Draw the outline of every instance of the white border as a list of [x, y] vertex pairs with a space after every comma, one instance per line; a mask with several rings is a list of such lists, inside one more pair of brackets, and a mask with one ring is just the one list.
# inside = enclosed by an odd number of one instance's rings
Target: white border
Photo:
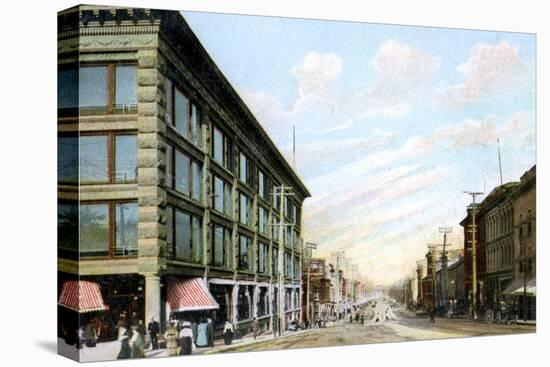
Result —
[[[56, 11], [78, 4], [74, 1], [13, 1], [3, 2], [2, 11], [2, 123], [3, 127], [0, 157], [2, 161], [2, 267], [1, 340], [3, 365], [69, 366], [74, 363], [55, 354], [56, 306], [56, 218], [56, 150], [55, 100], [56, 76]], [[543, 1], [526, 0], [518, 2], [467, 0], [456, 1], [392, 0], [367, 2], [347, 0], [325, 2], [286, 0], [216, 0], [126, 1], [92, 1], [103, 4], [284, 16], [477, 29], [517, 31], [537, 33], [538, 119], [538, 202], [537, 215], [538, 223], [548, 223], [547, 207], [548, 169], [543, 142], [548, 136], [543, 125], [545, 92], [542, 88], [550, 85], [550, 80], [541, 65], [549, 65], [547, 45], [549, 37], [548, 12]], [[538, 279], [538, 335], [475, 338], [441, 341], [417, 342], [303, 350], [204, 356], [193, 358], [101, 363], [101, 366], [178, 366], [184, 363], [191, 366], [230, 366], [259, 365], [265, 366], [298, 365], [340, 366], [344, 364], [423, 366], [442, 363], [446, 366], [511, 366], [544, 365], [550, 356], [548, 342], [547, 272], [540, 264], [548, 261], [546, 226], [538, 225]]]

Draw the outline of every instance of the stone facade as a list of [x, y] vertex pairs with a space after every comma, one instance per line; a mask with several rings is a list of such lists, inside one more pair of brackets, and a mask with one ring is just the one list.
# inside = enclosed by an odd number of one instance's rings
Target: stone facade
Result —
[[[71, 202], [103, 202], [120, 201], [137, 203], [137, 256], [75, 259], [59, 256], [59, 272], [65, 274], [75, 274], [97, 280], [106, 275], [134, 274], [141, 278], [135, 292], [144, 292], [144, 304], [136, 307], [137, 313], [142, 320], [166, 320], [166, 282], [168, 277], [180, 278], [201, 277], [212, 287], [225, 288], [231, 303], [220, 318], [243, 324], [258, 315], [260, 298], [266, 297], [268, 312], [261, 315], [263, 328], [272, 328], [272, 316], [287, 303], [285, 297], [291, 295], [290, 306], [285, 308], [286, 318], [300, 318], [301, 274], [301, 207], [309, 192], [202, 46], [179, 12], [142, 9], [104, 8], [93, 6], [79, 6], [59, 13], [58, 42], [58, 57], [60, 68], [69, 65], [133, 65], [136, 71], [136, 108], [97, 114], [60, 114], [58, 120], [59, 136], [90, 134], [134, 134], [137, 141], [137, 177], [134, 182], [97, 184], [58, 184], [59, 200]], [[170, 221], [172, 210], [179, 210], [197, 218], [200, 226], [200, 240], [195, 245], [201, 257], [190, 261], [176, 257], [172, 238], [174, 223]], [[197, 109], [198, 129], [193, 136], [186, 137], [171, 124], [170, 85], [175, 85]], [[183, 194], [173, 187], [171, 155], [175, 149], [199, 165], [200, 174], [194, 183], [199, 186], [197, 198]], [[233, 258], [223, 266], [213, 265], [213, 227], [226, 226], [230, 234], [227, 252]], [[214, 176], [227, 182], [232, 211], [221, 214], [214, 209]], [[214, 160], [214, 126], [222, 131], [230, 143], [228, 167]], [[241, 234], [251, 240], [246, 255], [248, 270], [240, 269], [238, 258]], [[244, 193], [250, 199], [248, 224], [239, 221], [239, 193]], [[237, 298], [242, 287], [251, 309], [245, 320], [238, 318]], [[246, 153], [250, 182], [239, 180], [239, 153]], [[292, 196], [286, 196], [281, 204], [276, 200], [278, 187], [282, 184], [291, 188]], [[267, 253], [259, 253], [259, 243], [265, 244]], [[260, 222], [267, 220], [267, 230], [260, 230]], [[278, 251], [278, 269], [274, 269], [276, 249]], [[261, 218], [260, 207], [268, 214]], [[282, 226], [283, 236], [275, 236]], [[261, 258], [264, 264], [262, 268], [257, 264]], [[286, 265], [290, 270], [282, 275]], [[260, 188], [260, 170], [263, 176]]]

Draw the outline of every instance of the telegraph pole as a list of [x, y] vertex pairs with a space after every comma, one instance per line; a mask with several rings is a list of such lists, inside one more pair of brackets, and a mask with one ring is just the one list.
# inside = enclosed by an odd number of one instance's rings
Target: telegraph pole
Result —
[[277, 283], [278, 287], [278, 320], [279, 336], [282, 336], [285, 324], [285, 313], [283, 299], [285, 294], [284, 285], [284, 276], [285, 278], [284, 269], [285, 239], [285, 227], [295, 225], [292, 223], [284, 223], [284, 211], [285, 197], [294, 195], [292, 187], [283, 185], [273, 188], [273, 197], [279, 197], [280, 200], [279, 205], [279, 224], [271, 224], [279, 226], [279, 234], [278, 269]]
[[307, 283], [306, 304], [306, 316], [308, 323], [308, 325], [311, 325], [310, 294], [310, 268], [311, 262], [312, 254], [313, 250], [317, 248], [317, 244], [309, 242], [305, 242], [305, 248], [310, 250], [309, 253], [311, 256], [308, 257], [307, 262]]
[[433, 297], [432, 301], [434, 309], [436, 308], [437, 302], [436, 276], [435, 252], [436, 245], [430, 244], [428, 244], [429, 254], [430, 254], [428, 268], [431, 269], [432, 283], [432, 297]]
[[344, 256], [344, 252], [342, 251], [338, 251], [340, 252], [335, 252], [331, 253], [332, 256], [336, 256], [336, 271], [337, 275], [336, 290], [336, 311], [337, 321], [339, 321], [340, 317], [340, 304], [341, 300], [340, 279], [340, 258]]
[[448, 259], [446, 250], [446, 246], [447, 234], [452, 232], [452, 227], [448, 227], [442, 226], [444, 227], [439, 227], [439, 233], [444, 233], [444, 240], [442, 246], [443, 247], [441, 257], [441, 279], [442, 287], [441, 287], [443, 306], [443, 311], [445, 315], [447, 311], [446, 286], [447, 288], [447, 265]]
[[472, 305], [473, 317], [476, 321], [478, 317], [477, 312], [477, 273], [476, 250], [476, 234], [477, 230], [476, 217], [476, 197], [484, 193], [478, 192], [473, 192], [463, 191], [472, 197], [472, 202], [470, 205], [472, 217], [472, 224], [468, 226], [469, 228], [468, 232], [472, 234], [471, 244], [472, 244], [471, 250], [472, 256]]

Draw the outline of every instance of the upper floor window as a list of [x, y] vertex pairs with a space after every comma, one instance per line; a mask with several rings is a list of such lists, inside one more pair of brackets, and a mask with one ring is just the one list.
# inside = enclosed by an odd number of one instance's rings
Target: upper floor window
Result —
[[251, 168], [250, 161], [246, 155], [241, 152], [239, 155], [239, 180], [244, 183], [248, 185], [252, 185], [252, 181]]
[[233, 257], [231, 233], [230, 229], [218, 224], [213, 223], [212, 230], [212, 242], [211, 257], [210, 264], [217, 266], [223, 266], [229, 268], [233, 268]]
[[269, 213], [267, 209], [261, 206], [258, 206], [258, 231], [264, 235], [268, 235], [269, 231], [268, 230], [269, 226], [268, 225], [268, 217]]
[[175, 207], [174, 212], [170, 219], [174, 221], [169, 227], [173, 232], [172, 236], [174, 244], [173, 255], [176, 259], [180, 259], [186, 261], [198, 263], [202, 263], [202, 219], [199, 217], [186, 212]]
[[213, 127], [212, 146], [212, 151], [213, 159], [225, 168], [231, 171], [231, 155], [232, 147], [230, 139], [220, 130], [215, 126]]
[[240, 270], [244, 270], [248, 271], [252, 270], [251, 267], [252, 263], [250, 258], [251, 256], [252, 240], [250, 237], [243, 235], [239, 235], [239, 245], [238, 262], [238, 266]]
[[268, 252], [269, 248], [267, 244], [260, 242], [258, 242], [257, 255], [257, 272], [260, 273], [265, 273], [267, 272], [267, 268]]
[[242, 193], [239, 193], [239, 219], [240, 223], [247, 225], [251, 225], [251, 202], [250, 198], [246, 195]]
[[197, 146], [201, 146], [202, 141], [202, 137], [200, 117], [200, 110], [181, 90], [174, 86], [172, 82], [168, 80], [166, 94], [167, 98], [166, 111], [166, 120], [168, 124], [174, 127], [177, 132]]
[[166, 150], [168, 155], [167, 161], [168, 169], [168, 186], [183, 194], [196, 200], [200, 200], [202, 191], [202, 164], [192, 159], [186, 154], [177, 149], [171, 148]]
[[267, 179], [266, 175], [262, 170], [258, 170], [258, 192], [259, 196], [265, 200], [269, 200], [270, 196], [270, 191], [269, 187], [267, 183]]
[[227, 216], [231, 216], [232, 212], [231, 187], [231, 185], [224, 180], [213, 174], [212, 197], [212, 205], [215, 210]]
[[280, 187], [281, 185], [275, 182], [273, 183], [274, 189], [274, 191], [272, 200], [274, 209], [278, 211], [280, 210], [281, 202]]
[[67, 255], [70, 257], [77, 257], [79, 246], [78, 242], [79, 234], [78, 226], [79, 220], [79, 211], [77, 202], [60, 202], [58, 205], [58, 211], [57, 215], [58, 223], [58, 250], [61, 257]]
[[[79, 88], [78, 97], [80, 114], [130, 113], [137, 112], [137, 96], [136, 65], [112, 64], [107, 65], [81, 66], [79, 70], [78, 84]], [[63, 78], [69, 77], [65, 75]]]
[[272, 251], [272, 275], [276, 275], [280, 272], [279, 271], [278, 267], [279, 261], [278, 255], [279, 257], [278, 249], [274, 247]]
[[120, 183], [135, 182], [137, 178], [137, 135], [109, 134], [100, 135], [62, 136], [58, 138], [58, 182], [71, 183], [78, 181], [82, 184], [107, 183]]
[[57, 102], [59, 111], [66, 111], [68, 112], [72, 110], [73, 114], [76, 115], [79, 101], [79, 74], [77, 65], [70, 65], [58, 69], [57, 88]]
[[138, 217], [138, 204], [135, 202], [112, 202], [108, 203], [80, 203], [79, 212], [79, 233], [80, 257], [90, 257], [133, 256], [137, 255], [138, 247], [138, 231], [137, 227]]

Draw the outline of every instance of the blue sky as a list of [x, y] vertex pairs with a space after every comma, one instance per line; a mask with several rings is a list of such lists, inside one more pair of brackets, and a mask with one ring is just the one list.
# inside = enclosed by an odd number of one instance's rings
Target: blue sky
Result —
[[470, 198], [462, 190], [489, 191], [499, 183], [496, 139], [500, 139], [504, 181], [518, 180], [521, 174], [535, 163], [535, 36], [529, 34], [312, 20], [189, 12], [183, 12], [184, 16], [209, 53], [283, 153], [292, 163], [292, 126], [296, 127], [296, 170], [314, 196], [304, 203], [304, 240], [319, 243], [319, 256], [344, 249], [365, 277], [378, 284], [389, 284], [412, 272], [416, 261], [424, 256], [427, 242], [439, 242], [438, 225], [451, 225], [454, 230], [450, 238], [455, 248], [463, 246], [460, 223]]

